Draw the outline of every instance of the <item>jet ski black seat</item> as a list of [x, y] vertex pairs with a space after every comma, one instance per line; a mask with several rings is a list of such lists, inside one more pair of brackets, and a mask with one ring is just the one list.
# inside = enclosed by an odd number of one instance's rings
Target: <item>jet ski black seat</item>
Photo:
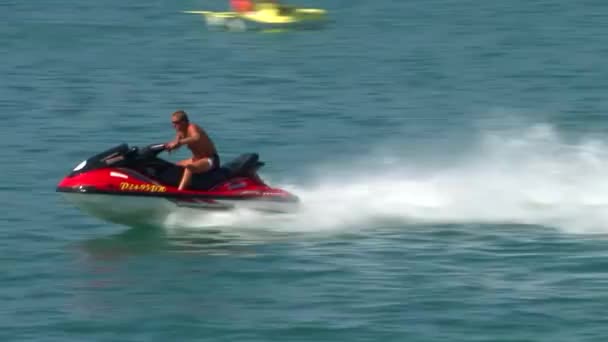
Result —
[[256, 153], [247, 153], [239, 156], [228, 163], [220, 167], [220, 169], [223, 169], [227, 178], [231, 178], [248, 175], [252, 171], [256, 171], [260, 167], [265, 164], [259, 161], [259, 155]]
[[[254, 172], [265, 163], [260, 162], [258, 154], [254, 153], [240, 154], [240, 156], [214, 170], [200, 174], [193, 175], [189, 188], [193, 190], [207, 190], [220, 183], [232, 178], [243, 177], [247, 176], [252, 172]], [[163, 160], [157, 159], [155, 165], [151, 168], [147, 165], [145, 173], [159, 180], [164, 184], [173, 186], [177, 186], [181, 179], [183, 172], [183, 168], [172, 163], [167, 162]]]
[[207, 190], [219, 183], [234, 178], [248, 176], [251, 172], [255, 172], [259, 168], [265, 164], [259, 161], [259, 155], [256, 153], [247, 153], [241, 155], [216, 169], [202, 174], [197, 174], [193, 176], [190, 188], [200, 190]]

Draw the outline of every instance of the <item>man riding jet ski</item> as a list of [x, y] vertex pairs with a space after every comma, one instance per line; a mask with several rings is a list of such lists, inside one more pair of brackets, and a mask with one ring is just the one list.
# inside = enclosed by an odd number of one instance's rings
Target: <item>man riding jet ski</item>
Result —
[[[114, 221], [133, 216], [149, 218], [165, 217], [178, 208], [213, 210], [224, 210], [244, 208], [268, 212], [289, 212], [297, 209], [299, 201], [298, 197], [282, 189], [269, 186], [258, 176], [257, 170], [265, 164], [260, 161], [257, 153], [246, 153], [225, 164], [221, 165], [214, 145], [202, 128], [188, 121], [187, 115], [182, 111], [177, 111], [170, 116], [177, 133], [175, 140], [164, 144], [154, 144], [142, 148], [121, 144], [91, 157], [78, 164], [57, 186], [57, 191], [62, 193], [79, 207], [100, 217]], [[171, 151], [183, 145], [189, 146], [194, 156], [175, 164], [157, 157], [163, 151]]]
[[176, 164], [184, 167], [184, 173], [177, 190], [184, 190], [189, 184], [193, 174], [197, 174], [207, 172], [219, 168], [220, 164], [220, 160], [214, 144], [204, 130], [199, 126], [190, 122], [186, 113], [182, 110], [178, 110], [171, 115], [171, 122], [177, 133], [175, 139], [165, 145], [166, 149], [170, 151], [177, 149], [185, 144], [191, 150], [193, 157], [179, 162]]

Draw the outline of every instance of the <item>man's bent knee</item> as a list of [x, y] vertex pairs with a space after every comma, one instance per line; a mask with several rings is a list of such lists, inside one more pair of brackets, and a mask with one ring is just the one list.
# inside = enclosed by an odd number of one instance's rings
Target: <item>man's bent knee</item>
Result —
[[182, 160], [176, 163], [176, 165], [184, 167], [187, 167], [192, 161], [192, 159], [184, 159], [186, 160]]

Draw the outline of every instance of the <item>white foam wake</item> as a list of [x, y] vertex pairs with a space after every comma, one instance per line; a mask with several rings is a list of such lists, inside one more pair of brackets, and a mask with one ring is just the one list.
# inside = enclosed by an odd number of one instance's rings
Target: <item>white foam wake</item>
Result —
[[[306, 185], [277, 184], [299, 195], [303, 202], [301, 212], [287, 216], [273, 216], [244, 212], [196, 217], [180, 218], [177, 223], [184, 226], [227, 226], [245, 228], [258, 228], [287, 231], [315, 231], [373, 226], [377, 220], [399, 220], [405, 223], [513, 223], [544, 225], [579, 233], [608, 231], [608, 155], [604, 141], [589, 139], [572, 143], [565, 142], [549, 125], [537, 125], [518, 133], [499, 131], [485, 131], [475, 146], [474, 152], [470, 150], [448, 164], [426, 168], [415, 160], [375, 165], [373, 173], [358, 167], [351, 172], [344, 171], [350, 166], [343, 164], [325, 167], [322, 174]], [[399, 156], [392, 155], [385, 160], [398, 160]]]

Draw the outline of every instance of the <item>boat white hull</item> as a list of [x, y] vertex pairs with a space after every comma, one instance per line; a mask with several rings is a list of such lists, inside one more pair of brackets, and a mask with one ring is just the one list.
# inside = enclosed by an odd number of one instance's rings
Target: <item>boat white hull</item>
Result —
[[[277, 17], [271, 17], [265, 19], [275, 19], [275, 21], [271, 20], [267, 21], [261, 20], [257, 20], [232, 12], [189, 11], [185, 12], [192, 13], [202, 14], [208, 27], [232, 31], [261, 30], [268, 30], [294, 28], [302, 29], [311, 28], [317, 28], [323, 26], [327, 20], [323, 14], [308, 15], [308, 18], [302, 15], [296, 16], [289, 20], [276, 20]], [[292, 18], [288, 16], [279, 18]], [[313, 9], [307, 9], [310, 11], [316, 11]], [[306, 12], [307, 10], [300, 10]]]

